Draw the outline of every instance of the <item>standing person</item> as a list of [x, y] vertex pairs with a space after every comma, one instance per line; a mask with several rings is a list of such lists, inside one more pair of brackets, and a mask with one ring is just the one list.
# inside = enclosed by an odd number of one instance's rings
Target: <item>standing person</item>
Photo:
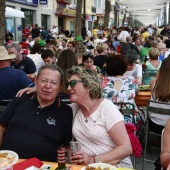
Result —
[[126, 42], [126, 37], [131, 35], [129, 33], [129, 31], [128, 33], [129, 29], [130, 28], [126, 27], [124, 28], [123, 28], [118, 36], [119, 41], [120, 40], [124, 40], [122, 41]]
[[5, 48], [6, 47], [0, 46], [0, 81], [1, 79], [0, 88], [0, 100], [11, 99], [13, 99], [16, 95], [18, 91], [24, 88], [29, 86], [33, 86], [33, 83], [27, 76], [23, 71], [15, 69], [10, 68], [10, 66], [11, 60], [15, 58], [17, 56], [14, 54], [9, 55]]
[[54, 39], [55, 39], [57, 34], [58, 34], [57, 31], [56, 26], [53, 25], [51, 31], [51, 38]]
[[24, 38], [28, 39], [29, 34], [30, 36], [30, 30], [26, 27], [28, 26], [25, 26], [22, 32], [22, 38]]
[[69, 41], [65, 38], [64, 38], [61, 43], [61, 46], [59, 46], [59, 50], [60, 49], [64, 50], [67, 49], [67, 41]]
[[42, 29], [42, 30], [40, 34], [41, 35], [41, 39], [45, 41], [47, 40], [48, 33], [47, 32], [44, 28], [43, 26]]
[[35, 24], [35, 29], [34, 27], [31, 31], [33, 39], [35, 39], [35, 38], [40, 36], [40, 31], [38, 27], [38, 24]]
[[87, 37], [89, 37], [89, 39], [92, 35], [92, 33], [89, 27], [87, 33]]
[[74, 51], [75, 44], [73, 43], [75, 42], [71, 42], [71, 41], [67, 43], [67, 49], [69, 49], [73, 51]]
[[10, 38], [10, 40], [13, 40], [13, 35], [10, 31], [9, 33], [9, 30], [6, 30], [5, 38]]
[[18, 43], [12, 43], [10, 44], [6, 47], [9, 54], [14, 54], [17, 56], [12, 60], [11, 64], [11, 68], [15, 69], [19, 69], [25, 72], [30, 79], [31, 77], [31, 75], [36, 72], [36, 67], [33, 61], [29, 58], [23, 53], [22, 55], [21, 53], [21, 49]]
[[31, 49], [33, 47], [34, 43], [33, 39], [32, 41], [32, 37], [33, 36], [29, 35], [27, 41], [26, 41], [28, 44], [29, 49]]
[[16, 98], [8, 105], [4, 111], [0, 116], [0, 148], [3, 150], [10, 150], [14, 151], [18, 154], [20, 158], [28, 159], [29, 158], [36, 157], [41, 160], [46, 161], [50, 161], [55, 162], [57, 155], [57, 148], [62, 145], [69, 147], [69, 143], [72, 138], [72, 119], [73, 117], [71, 108], [62, 102], [58, 96], [60, 89], [63, 84], [64, 77], [63, 72], [59, 66], [53, 65], [44, 65], [38, 73], [37, 78], [35, 82], [37, 90], [37, 93], [31, 94], [29, 95], [25, 94], [21, 97]]
[[67, 88], [68, 92], [70, 96], [70, 101], [73, 103], [69, 106], [72, 106], [74, 118], [72, 131], [75, 139], [80, 143], [81, 147], [81, 151], [75, 153], [72, 157], [72, 163], [78, 163], [87, 165], [91, 163], [100, 162], [108, 163], [114, 165], [120, 163], [121, 167], [133, 167], [129, 156], [132, 152], [130, 141], [124, 124], [123, 117], [114, 104], [110, 101], [106, 99], [103, 99], [102, 89], [101, 87], [100, 80], [96, 73], [90, 69], [87, 69], [79, 67], [73, 67], [67, 71], [67, 81], [68, 79]]

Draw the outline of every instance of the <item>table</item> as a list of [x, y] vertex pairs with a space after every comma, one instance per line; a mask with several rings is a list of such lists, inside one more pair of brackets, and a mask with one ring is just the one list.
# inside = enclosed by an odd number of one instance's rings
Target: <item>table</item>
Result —
[[[85, 166], [81, 165], [78, 165], [70, 164], [66, 164], [71, 167], [72, 170], [82, 170], [80, 169]], [[56, 170], [54, 169], [58, 167], [58, 163], [56, 162], [51, 162], [41, 161], [45, 164], [48, 164], [52, 166], [52, 170]], [[18, 163], [23, 161], [26, 159], [20, 159], [19, 158]]]
[[150, 101], [151, 93], [148, 89], [148, 91], [141, 91], [139, 90], [135, 98], [136, 105], [139, 107], [146, 107], [146, 103], [149, 99]]

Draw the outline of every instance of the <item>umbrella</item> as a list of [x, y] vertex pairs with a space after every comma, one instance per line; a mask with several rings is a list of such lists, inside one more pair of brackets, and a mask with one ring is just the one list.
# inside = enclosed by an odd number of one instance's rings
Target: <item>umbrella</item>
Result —
[[19, 10], [14, 9], [9, 7], [6, 7], [5, 16], [6, 17], [14, 17], [25, 18], [24, 12], [23, 12]]

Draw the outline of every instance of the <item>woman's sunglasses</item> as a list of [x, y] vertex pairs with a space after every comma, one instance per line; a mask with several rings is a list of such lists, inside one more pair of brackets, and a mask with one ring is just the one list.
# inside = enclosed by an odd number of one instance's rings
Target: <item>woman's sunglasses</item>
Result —
[[66, 88], [68, 88], [69, 84], [72, 89], [78, 82], [84, 82], [81, 80], [71, 80], [70, 82], [66, 83]]

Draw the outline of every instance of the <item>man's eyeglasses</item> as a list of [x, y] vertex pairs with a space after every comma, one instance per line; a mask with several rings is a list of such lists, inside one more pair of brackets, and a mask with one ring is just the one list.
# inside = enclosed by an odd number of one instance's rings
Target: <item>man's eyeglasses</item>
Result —
[[84, 82], [81, 80], [71, 80], [70, 82], [66, 83], [66, 88], [68, 88], [69, 84], [72, 89], [78, 82]]

